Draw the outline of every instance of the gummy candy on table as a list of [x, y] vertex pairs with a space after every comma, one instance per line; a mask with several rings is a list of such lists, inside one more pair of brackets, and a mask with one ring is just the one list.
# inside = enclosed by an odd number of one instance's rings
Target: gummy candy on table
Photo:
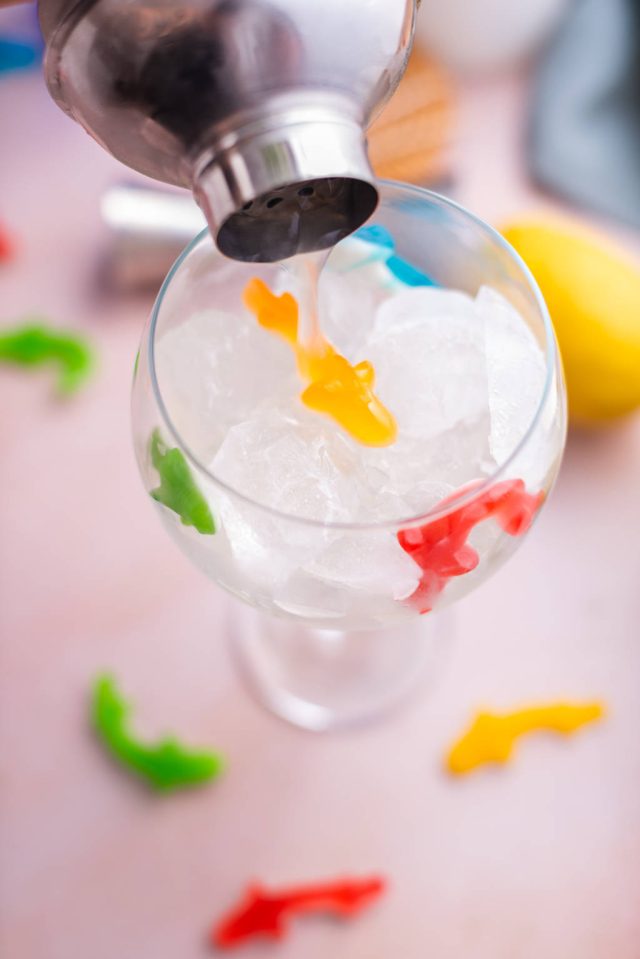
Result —
[[185, 526], [193, 526], [200, 534], [211, 535], [216, 532], [216, 525], [208, 503], [196, 484], [184, 455], [178, 448], [168, 448], [162, 439], [160, 432], [156, 429], [151, 436], [150, 447], [152, 465], [160, 476], [160, 486], [151, 491], [152, 498], [177, 514]]
[[[430, 612], [435, 601], [451, 578], [469, 573], [478, 566], [479, 558], [477, 552], [467, 541], [469, 534], [478, 523], [493, 517], [508, 535], [515, 536], [523, 535], [529, 528], [537, 511], [544, 500], [544, 493], [532, 494], [527, 492], [523, 479], [500, 481], [471, 501], [440, 518], [416, 527], [400, 530], [397, 535], [398, 542], [422, 570], [419, 586], [408, 601], [422, 613]], [[482, 481], [475, 481], [462, 487], [439, 503], [435, 509], [440, 509], [479, 486]]]
[[84, 383], [94, 366], [94, 358], [93, 353], [84, 337], [76, 333], [49, 328], [43, 324], [28, 323], [11, 329], [0, 332], [0, 361], [22, 366], [36, 366], [52, 362], [59, 366], [59, 374], [57, 386], [59, 393], [68, 395], [74, 392]]
[[446, 761], [447, 768], [453, 774], [462, 775], [486, 763], [507, 763], [512, 756], [516, 740], [525, 734], [537, 731], [551, 731], [568, 735], [588, 723], [598, 720], [604, 713], [603, 705], [597, 701], [579, 704], [559, 703], [529, 707], [508, 714], [479, 713], [468, 730], [451, 748]]
[[302, 402], [310, 409], [330, 416], [359, 442], [368, 445], [381, 446], [390, 444], [395, 440], [397, 431], [395, 420], [373, 392], [375, 374], [372, 365], [366, 361], [353, 365], [336, 351], [330, 343], [320, 334], [308, 345], [300, 343], [298, 337], [298, 306], [293, 296], [287, 292], [277, 297], [261, 279], [253, 278], [244, 290], [244, 302], [264, 328], [283, 337], [294, 348], [299, 374], [310, 383], [301, 396]]
[[213, 752], [189, 750], [173, 738], [166, 738], [155, 744], [146, 744], [137, 739], [129, 730], [129, 719], [130, 707], [122, 698], [112, 677], [104, 675], [98, 677], [94, 685], [92, 707], [92, 718], [95, 731], [114, 758], [131, 771], [146, 780], [148, 784], [159, 791], [169, 791], [179, 788], [192, 786], [210, 781], [220, 775], [224, 767], [224, 762], [221, 756]]
[[5, 227], [0, 223], [0, 263], [9, 260], [14, 256], [15, 250], [14, 243]]
[[302, 886], [271, 893], [257, 885], [251, 886], [239, 906], [217, 924], [211, 935], [212, 943], [220, 948], [231, 948], [257, 937], [283, 939], [287, 931], [287, 920], [293, 913], [328, 912], [343, 917], [353, 916], [366, 907], [385, 891], [385, 881], [378, 876], [362, 880], [342, 879], [335, 882]]

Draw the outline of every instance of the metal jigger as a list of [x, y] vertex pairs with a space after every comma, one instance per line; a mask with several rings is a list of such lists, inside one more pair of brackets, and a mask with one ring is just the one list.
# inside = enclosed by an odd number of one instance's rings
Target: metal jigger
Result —
[[365, 129], [395, 88], [406, 65], [413, 29], [416, 0], [39, 0], [39, 12], [47, 45], [46, 78], [52, 97], [102, 145], [125, 164], [156, 179], [192, 189], [222, 253], [244, 261], [276, 261], [300, 252], [327, 248], [359, 227], [375, 209], [378, 196], [366, 149]]

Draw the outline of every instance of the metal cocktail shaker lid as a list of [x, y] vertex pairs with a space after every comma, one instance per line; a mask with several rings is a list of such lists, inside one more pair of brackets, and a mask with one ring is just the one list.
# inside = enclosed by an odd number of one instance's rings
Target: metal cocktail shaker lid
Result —
[[252, 261], [280, 260], [297, 252], [326, 248], [354, 230], [376, 209], [377, 192], [366, 149], [365, 129], [395, 87], [404, 69], [412, 36], [415, 0], [99, 0], [39, 0], [40, 16], [47, 43], [46, 80], [53, 96], [100, 144], [128, 165], [157, 179], [192, 188], [221, 251], [236, 259]]
[[367, 154], [363, 130], [356, 117], [350, 115], [349, 103], [327, 94], [301, 96], [297, 93], [268, 103], [260, 117], [216, 144], [210, 164], [196, 177], [195, 195], [209, 222], [218, 225], [217, 244], [223, 253], [238, 260], [277, 261], [295, 253], [328, 248], [353, 231], [369, 217], [377, 205], [378, 196]]

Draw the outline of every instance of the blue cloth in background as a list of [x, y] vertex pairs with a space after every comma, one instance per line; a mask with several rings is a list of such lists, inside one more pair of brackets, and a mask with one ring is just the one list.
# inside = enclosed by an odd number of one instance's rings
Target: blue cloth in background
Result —
[[38, 19], [36, 5], [31, 3], [0, 9], [0, 74], [36, 68], [41, 63], [44, 45]]
[[20, 70], [29, 69], [38, 65], [41, 59], [41, 48], [34, 43], [0, 36], [0, 74]]
[[538, 182], [577, 203], [640, 228], [640, 0], [575, 0], [542, 60], [536, 77], [530, 136], [530, 161], [532, 174]]

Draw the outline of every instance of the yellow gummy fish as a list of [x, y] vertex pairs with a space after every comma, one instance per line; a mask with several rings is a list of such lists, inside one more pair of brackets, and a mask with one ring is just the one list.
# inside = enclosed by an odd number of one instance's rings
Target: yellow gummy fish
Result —
[[464, 774], [485, 763], [507, 763], [512, 756], [516, 740], [522, 735], [537, 731], [552, 731], [567, 735], [584, 725], [601, 718], [604, 713], [603, 704], [596, 702], [579, 704], [560, 703], [527, 708], [507, 714], [479, 713], [468, 730], [451, 748], [446, 762], [449, 772], [459, 775]]
[[341, 356], [321, 334], [309, 345], [298, 343], [298, 304], [289, 292], [277, 297], [261, 279], [255, 278], [248, 283], [243, 296], [244, 303], [264, 328], [281, 336], [294, 348], [299, 375], [311, 382], [301, 395], [302, 402], [310, 409], [328, 415], [361, 443], [374, 446], [388, 445], [396, 439], [397, 429], [394, 418], [373, 392], [375, 377], [374, 369], [367, 360], [353, 366], [345, 357]]

